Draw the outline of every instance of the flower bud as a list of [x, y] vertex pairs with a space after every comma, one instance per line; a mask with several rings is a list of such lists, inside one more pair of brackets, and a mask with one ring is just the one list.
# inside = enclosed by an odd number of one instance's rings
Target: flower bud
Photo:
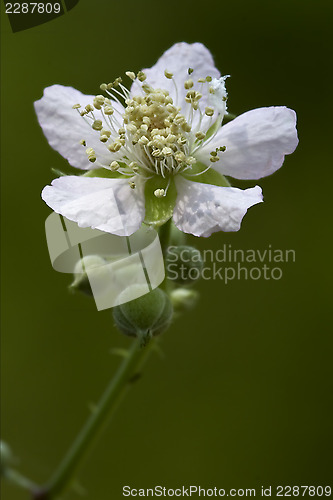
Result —
[[118, 328], [126, 335], [141, 337], [144, 345], [152, 337], [160, 334], [167, 329], [171, 321], [173, 313], [173, 308], [171, 302], [165, 292], [158, 288], [150, 292], [145, 294], [134, 300], [126, 301], [127, 297], [138, 295], [140, 292], [141, 285], [132, 285], [119, 295], [119, 302], [122, 304], [113, 308], [113, 317]]
[[169, 246], [166, 255], [165, 261], [166, 271], [168, 279], [172, 280], [179, 284], [186, 285], [191, 284], [198, 280], [201, 276], [201, 272], [203, 267], [203, 263], [200, 251], [190, 246], [180, 245], [182, 246]]
[[74, 291], [79, 291], [87, 295], [91, 296], [93, 295], [87, 273], [89, 269], [89, 273], [103, 273], [103, 266], [105, 266], [106, 262], [103, 258], [97, 255], [89, 255], [84, 257], [75, 265], [74, 272], [74, 280], [69, 288]]
[[170, 297], [172, 303], [176, 312], [184, 312], [191, 309], [195, 307], [199, 297], [199, 293], [195, 290], [187, 288], [177, 288], [171, 292]]
[[13, 463], [14, 459], [12, 452], [9, 446], [6, 442], [2, 441], [0, 441], [0, 474], [4, 474], [5, 470]]

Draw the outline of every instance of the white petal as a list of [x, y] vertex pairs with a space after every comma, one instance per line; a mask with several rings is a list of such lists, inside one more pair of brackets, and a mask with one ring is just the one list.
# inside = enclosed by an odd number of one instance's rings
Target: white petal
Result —
[[209, 153], [217, 147], [226, 146], [226, 151], [220, 154], [220, 160], [214, 164], [214, 168], [223, 174], [239, 179], [258, 179], [271, 174], [281, 167], [285, 155], [293, 153], [298, 143], [296, 124], [296, 113], [291, 109], [284, 107], [268, 107], [252, 110], [241, 115], [221, 128], [215, 137], [210, 143], [196, 152], [196, 158], [206, 164], [209, 159]]
[[206, 237], [217, 231], [239, 231], [242, 219], [246, 213], [248, 208], [263, 201], [261, 188], [258, 186], [245, 190], [229, 187], [221, 187], [189, 181], [177, 175], [176, 182], [178, 195], [174, 212], [173, 217], [175, 224], [181, 231], [195, 235]]
[[[204, 78], [207, 76], [214, 78], [220, 78], [220, 73], [215, 67], [214, 61], [210, 52], [203, 44], [199, 43], [187, 44], [189, 43], [181, 42], [175, 44], [170, 48], [160, 57], [155, 65], [148, 69], [143, 70], [147, 76], [147, 83], [155, 88], [160, 88], [168, 90], [175, 103], [183, 108], [183, 112], [189, 108], [184, 99], [187, 92], [184, 87], [184, 82], [191, 78], [195, 84], [193, 90], [201, 90], [201, 85], [197, 83], [198, 78]], [[165, 70], [172, 72], [178, 89], [178, 104], [174, 84], [172, 80], [166, 78], [164, 75]], [[204, 108], [207, 104], [208, 92], [200, 101], [200, 106]], [[190, 67], [194, 70], [191, 75], [187, 74]], [[132, 89], [133, 93], [137, 93], [137, 89], [133, 85]]]
[[[79, 114], [72, 106], [76, 104], [81, 104], [83, 110], [87, 104], [92, 104], [95, 96], [85, 95], [73, 88], [59, 85], [54, 85], [44, 89], [44, 95], [40, 100], [35, 102], [35, 108], [39, 122], [48, 141], [52, 147], [68, 160], [71, 165], [78, 168], [86, 170], [95, 168], [98, 165], [89, 162], [86, 152], [86, 147], [92, 147], [96, 152], [98, 161], [100, 161], [104, 164], [109, 164], [112, 160], [112, 156], [105, 145], [100, 142], [100, 133], [92, 129], [90, 125]], [[103, 116], [100, 111], [94, 110], [95, 119], [101, 119], [105, 127]], [[88, 146], [84, 147], [79, 143], [83, 138]]]
[[42, 199], [56, 212], [73, 221], [77, 222], [80, 227], [90, 227], [121, 236], [127, 236], [138, 230], [143, 220], [145, 211], [144, 204], [143, 186], [136, 182], [136, 188], [132, 189], [129, 185], [129, 181], [124, 179], [91, 178], [79, 176], [64, 176], [52, 181], [51, 186], [46, 186], [42, 192]]
[[211, 106], [218, 111], [218, 113], [224, 116], [227, 107], [226, 104], [227, 96], [227, 92], [225, 86], [225, 80], [231, 75], [227, 75], [218, 79], [214, 78], [211, 83], [211, 87], [215, 93], [210, 93], [208, 101]]

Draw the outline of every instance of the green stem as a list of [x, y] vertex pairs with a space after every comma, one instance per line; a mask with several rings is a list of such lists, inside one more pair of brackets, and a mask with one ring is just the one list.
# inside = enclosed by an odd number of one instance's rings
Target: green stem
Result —
[[93, 413], [91, 414], [53, 476], [49, 482], [43, 487], [33, 492], [33, 500], [51, 500], [61, 493], [71, 481], [75, 472], [82, 461], [93, 442], [100, 433], [107, 421], [115, 411], [121, 398], [125, 395], [131, 384], [136, 378], [138, 371], [142, 366], [151, 351], [154, 344], [154, 339], [144, 348], [140, 348], [140, 339], [135, 339], [132, 345], [118, 370], [106, 389]]
[[14, 469], [5, 469], [2, 473], [3, 477], [7, 480], [19, 487], [25, 489], [29, 491], [32, 491], [37, 488], [37, 485]]

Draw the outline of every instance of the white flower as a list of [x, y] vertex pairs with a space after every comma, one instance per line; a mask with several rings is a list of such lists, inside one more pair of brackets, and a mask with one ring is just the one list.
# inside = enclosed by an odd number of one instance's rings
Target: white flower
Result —
[[257, 109], [243, 114], [225, 125], [221, 126], [226, 110], [225, 77], [221, 77], [207, 48], [199, 43], [192, 44], [178, 43], [165, 52], [153, 67], [137, 74], [130, 72], [125, 73], [133, 83], [129, 92], [119, 77], [111, 84], [102, 84], [101, 89], [106, 95], [87, 96], [72, 88], [56, 85], [46, 88], [43, 97], [34, 104], [40, 124], [51, 146], [67, 159], [72, 166], [87, 171], [81, 176], [62, 176], [43, 189], [42, 198], [53, 210], [78, 223], [80, 227], [91, 227], [122, 236], [129, 235], [138, 230], [143, 221], [149, 224], [162, 224], [172, 216], [179, 230], [199, 236], [208, 236], [217, 231], [237, 231], [248, 208], [262, 201], [262, 194], [259, 186], [243, 190], [230, 186], [224, 175], [240, 179], [257, 179], [271, 174], [282, 165], [285, 155], [293, 152], [298, 144], [295, 112], [285, 107], [270, 107]]

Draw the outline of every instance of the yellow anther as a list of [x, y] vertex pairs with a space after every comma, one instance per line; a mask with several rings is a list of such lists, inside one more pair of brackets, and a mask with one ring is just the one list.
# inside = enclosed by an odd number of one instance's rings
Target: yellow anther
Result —
[[102, 137], [102, 135], [104, 135], [108, 137], [112, 136], [111, 135], [111, 131], [110, 130], [102, 129], [100, 133]]
[[145, 132], [149, 131], [148, 130], [148, 125], [146, 124], [142, 124], [140, 127], [140, 129], [144, 131]]
[[143, 123], [147, 125], [150, 125], [151, 121], [149, 117], [148, 116], [144, 116], [142, 119]]
[[160, 149], [155, 149], [152, 153], [151, 152], [152, 156], [157, 157], [161, 156], [161, 152]]
[[86, 146], [86, 142], [83, 138], [82, 140], [81, 138], [80, 143], [82, 146]]
[[131, 189], [135, 189], [136, 186], [134, 182], [132, 180], [131, 182], [130, 180], [129, 185]]
[[211, 162], [215, 162], [219, 161], [219, 157], [217, 156], [211, 156], [210, 159]]
[[122, 127], [118, 130], [118, 134], [121, 135], [125, 135], [126, 132], [124, 128]]
[[177, 137], [175, 137], [177, 136], [169, 133], [166, 139], [168, 143], [172, 143], [171, 144], [175, 142], [176, 142]]
[[190, 156], [188, 157], [186, 157], [185, 163], [188, 165], [192, 165], [196, 163], [197, 160], [194, 157]]
[[209, 92], [212, 94], [215, 94], [215, 90], [214, 87], [210, 86], [209, 88]]
[[173, 73], [167, 70], [166, 71], [165, 69], [164, 74], [167, 79], [172, 79], [173, 75]]
[[96, 160], [96, 155], [94, 150], [92, 149], [94, 148], [87, 148], [86, 153], [88, 157], [88, 160], [91, 162], [95, 162]]
[[203, 140], [205, 138], [206, 134], [203, 134], [205, 133], [198, 131], [200, 132], [198, 132], [195, 134], [197, 139], [199, 140]]
[[191, 126], [187, 123], [186, 122], [181, 125], [182, 129], [186, 132], [190, 132], [191, 130]]
[[206, 107], [205, 110], [205, 114], [210, 117], [211, 115], [212, 117], [214, 113], [214, 109], [211, 107]]
[[86, 111], [89, 112], [93, 111], [94, 109], [92, 105], [90, 104], [89, 104], [85, 106]]
[[126, 71], [128, 72], [125, 72], [126, 76], [127, 76], [132, 80], [134, 81], [136, 77], [135, 73], [130, 71]]
[[97, 95], [94, 97], [94, 101], [98, 102], [100, 104], [104, 104], [105, 98], [103, 95]]
[[120, 83], [122, 83], [122, 79], [123, 78], [119, 77], [115, 79], [113, 83], [113, 86], [119, 86]]
[[166, 106], [166, 110], [170, 113], [176, 112], [176, 110], [175, 106], [172, 105], [174, 104], [168, 103]]
[[146, 80], [147, 77], [145, 73], [141, 71], [139, 71], [137, 75], [138, 80], [142, 82], [145, 80]]
[[162, 150], [162, 155], [167, 156], [165, 157], [172, 156], [173, 152], [171, 148], [168, 147], [164, 147]]
[[207, 76], [206, 79], [207, 82], [211, 82], [212, 81], [212, 77], [211, 76]]
[[114, 171], [118, 170], [120, 167], [119, 163], [117, 161], [113, 161], [110, 165], [111, 170]]
[[194, 69], [192, 68], [188, 68], [188, 74], [191, 75], [193, 73]]
[[112, 106], [105, 106], [104, 109], [104, 113], [107, 115], [112, 115], [114, 112], [114, 108], [113, 110]]
[[92, 128], [95, 130], [101, 130], [103, 127], [102, 121], [100, 120], [95, 120], [92, 125]]
[[137, 128], [133, 123], [129, 123], [127, 126], [127, 130], [132, 134], [135, 134], [137, 132]]
[[136, 162], [132, 162], [129, 164], [129, 168], [130, 168], [135, 172], [137, 172], [139, 169], [138, 164], [137, 166]]
[[165, 190], [163, 189], [156, 189], [154, 192], [155, 197], [160, 198], [164, 197], [165, 195]]
[[77, 109], [81, 107], [81, 105], [79, 104], [75, 104], [71, 107], [74, 109]]
[[147, 137], [143, 135], [138, 141], [139, 143], [143, 145], [147, 145], [149, 141], [149, 139]]
[[181, 145], [185, 145], [187, 143], [187, 139], [184, 137], [180, 137], [177, 141], [177, 143]]
[[118, 141], [117, 141], [113, 143], [108, 146], [109, 151], [114, 152], [116, 152], [120, 150], [122, 146], [120, 142]]
[[193, 87], [194, 84], [192, 79], [188, 79], [190, 80], [186, 80], [184, 84], [185, 89], [189, 89]]
[[175, 154], [175, 158], [178, 162], [182, 162], [185, 161], [186, 157], [184, 153], [181, 151], [180, 151]]
[[204, 78], [199, 78], [198, 81], [198, 83], [205, 83], [206, 81], [206, 79]]
[[100, 141], [104, 143], [106, 143], [108, 140], [108, 136], [104, 135], [101, 135], [100, 137]]
[[106, 91], [108, 86], [107, 85], [106, 83], [102, 83], [100, 86], [100, 88], [102, 91]]
[[187, 91], [186, 98], [191, 99], [195, 98], [196, 94], [197, 93], [193, 90], [192, 90], [188, 92]]
[[142, 90], [143, 89], [145, 93], [149, 94], [153, 90], [151, 86], [147, 84], [143, 84], [142, 86]]

